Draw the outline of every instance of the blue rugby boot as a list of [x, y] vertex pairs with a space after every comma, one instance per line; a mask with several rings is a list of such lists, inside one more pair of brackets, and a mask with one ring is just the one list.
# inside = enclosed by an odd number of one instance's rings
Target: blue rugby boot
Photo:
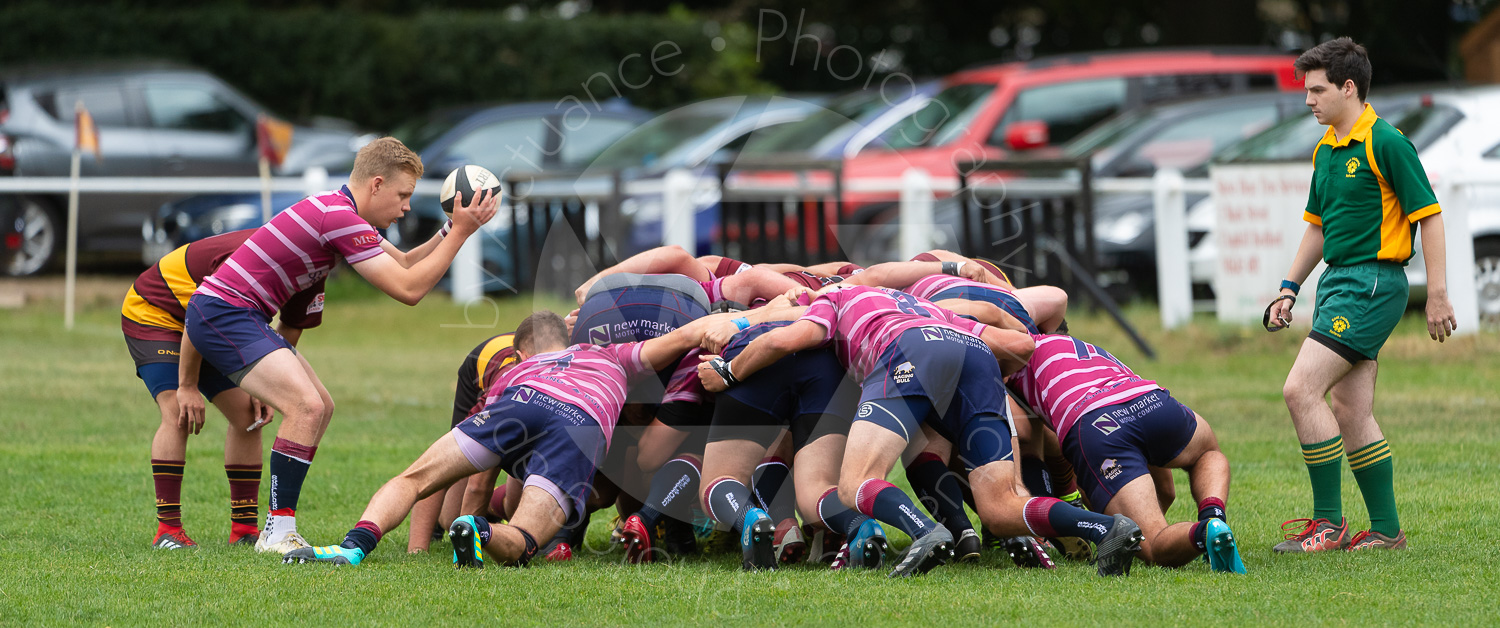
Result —
[[1243, 574], [1248, 573], [1237, 549], [1237, 545], [1229, 525], [1225, 522], [1216, 518], [1208, 520], [1205, 534], [1206, 540], [1206, 553], [1210, 567], [1213, 571]]
[[740, 543], [742, 554], [742, 566], [746, 571], [761, 570], [774, 570], [776, 566], [776, 557], [774, 545], [775, 527], [767, 513], [759, 508], [750, 508], [745, 513], [741, 522]]
[[287, 564], [313, 562], [327, 562], [337, 565], [348, 565], [355, 566], [359, 565], [365, 556], [364, 551], [358, 548], [347, 548], [340, 546], [324, 546], [322, 547], [309, 547], [294, 549], [283, 555], [283, 563]]

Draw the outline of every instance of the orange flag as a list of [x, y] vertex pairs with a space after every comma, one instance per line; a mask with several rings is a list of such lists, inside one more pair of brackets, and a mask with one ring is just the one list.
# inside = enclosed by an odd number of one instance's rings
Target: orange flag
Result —
[[261, 156], [274, 166], [280, 166], [291, 146], [293, 131], [293, 125], [262, 114], [257, 118], [257, 138]]
[[75, 116], [76, 146], [79, 151], [91, 153], [97, 161], [101, 156], [99, 133], [94, 121], [81, 100], [75, 104]]

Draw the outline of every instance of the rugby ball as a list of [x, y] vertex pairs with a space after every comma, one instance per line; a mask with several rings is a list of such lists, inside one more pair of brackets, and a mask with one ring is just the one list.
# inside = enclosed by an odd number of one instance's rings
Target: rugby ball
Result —
[[476, 195], [481, 194], [486, 190], [490, 190], [493, 197], [500, 194], [500, 180], [487, 169], [476, 165], [464, 165], [452, 171], [445, 180], [440, 192], [440, 203], [444, 212], [451, 217], [454, 210], [454, 201], [456, 196], [461, 196], [463, 205], [471, 204]]

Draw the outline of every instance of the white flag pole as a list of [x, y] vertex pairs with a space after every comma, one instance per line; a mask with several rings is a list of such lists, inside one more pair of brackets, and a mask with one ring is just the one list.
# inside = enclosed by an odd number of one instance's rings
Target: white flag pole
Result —
[[65, 329], [70, 330], [74, 329], [75, 308], [78, 207], [81, 161], [81, 151], [75, 146], [71, 158], [70, 184], [68, 202], [67, 237], [65, 281]]
[[269, 223], [272, 214], [271, 203], [271, 188], [272, 184], [270, 163], [263, 153], [259, 160], [259, 174], [262, 186], [261, 190], [262, 212], [262, 224]]

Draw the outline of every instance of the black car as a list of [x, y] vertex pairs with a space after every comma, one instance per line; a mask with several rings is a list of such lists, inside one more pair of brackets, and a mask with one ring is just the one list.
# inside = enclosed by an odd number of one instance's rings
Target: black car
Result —
[[[82, 160], [82, 176], [134, 177], [257, 176], [256, 119], [267, 110], [216, 77], [201, 70], [165, 63], [107, 63], [0, 69], [0, 176], [34, 177], [68, 176], [75, 139], [75, 104], [82, 101], [99, 128], [101, 159]], [[139, 250], [142, 222], [164, 203], [181, 195], [159, 193], [88, 193], [79, 197], [79, 253], [96, 258], [129, 253], [132, 261]], [[21, 197], [27, 245], [20, 258], [6, 268], [11, 275], [33, 274], [48, 268], [59, 258], [64, 246], [66, 199], [61, 195], [34, 194]], [[318, 128], [295, 127], [292, 148], [276, 174], [296, 174], [314, 165], [329, 168], [347, 167], [360, 140], [352, 125], [328, 120]]]

